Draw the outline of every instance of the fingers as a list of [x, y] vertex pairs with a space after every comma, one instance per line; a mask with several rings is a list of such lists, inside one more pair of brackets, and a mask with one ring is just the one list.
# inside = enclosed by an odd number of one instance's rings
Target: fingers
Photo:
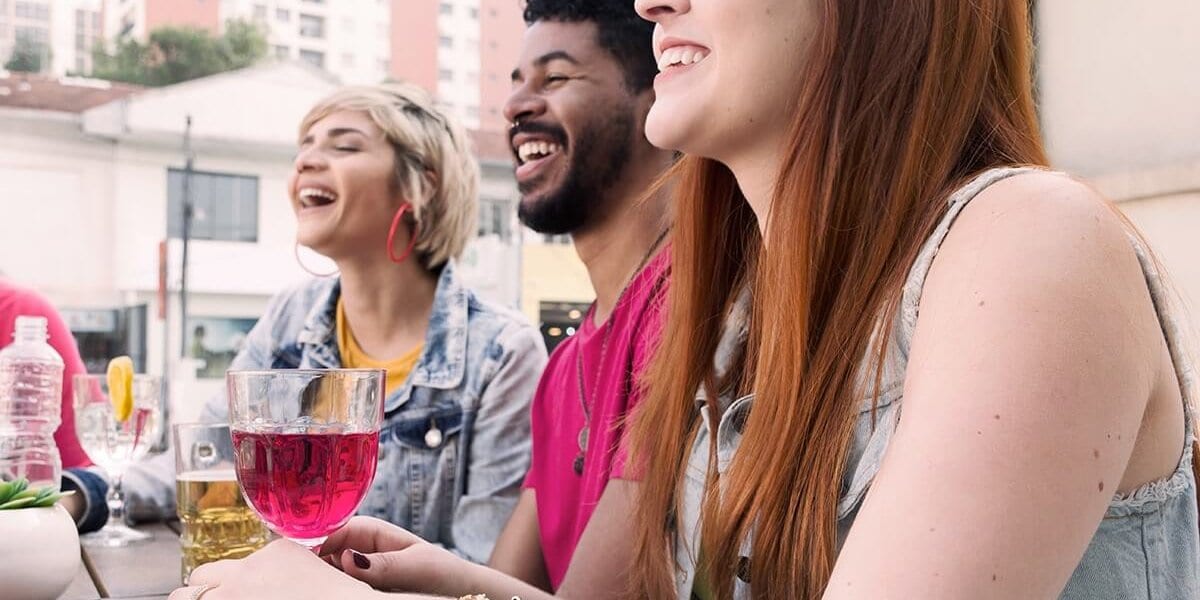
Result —
[[455, 587], [452, 574], [463, 574], [466, 562], [441, 548], [423, 542], [404, 550], [375, 553], [363, 553], [352, 550], [345, 551], [340, 557], [343, 572], [379, 590], [426, 593], [430, 594], [457, 595], [444, 591]]
[[322, 547], [322, 553], [340, 556], [345, 550], [354, 550], [365, 553], [385, 552], [402, 550], [417, 543], [424, 543], [421, 538], [401, 528], [381, 520], [368, 517], [356, 516], [349, 521], [347, 525], [330, 535]]
[[386, 590], [412, 589], [413, 579], [410, 573], [405, 573], [401, 562], [393, 559], [400, 552], [388, 553], [363, 553], [353, 550], [347, 550], [340, 555], [341, 569], [347, 574], [370, 585], [375, 589]]
[[236, 568], [236, 562], [233, 560], [222, 560], [202, 565], [193, 570], [189, 576], [187, 582], [189, 587], [197, 587], [205, 585], [210, 585], [214, 586], [220, 582], [232, 568]]
[[177, 588], [168, 596], [168, 600], [214, 600], [216, 587], [215, 586], [195, 585]]

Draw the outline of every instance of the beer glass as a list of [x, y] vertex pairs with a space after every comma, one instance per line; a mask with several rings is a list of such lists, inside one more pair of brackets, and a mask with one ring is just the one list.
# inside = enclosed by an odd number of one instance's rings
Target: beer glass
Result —
[[182, 551], [182, 581], [186, 582], [192, 570], [203, 564], [224, 559], [244, 558], [264, 545], [268, 539], [268, 533], [262, 522], [245, 501], [237, 483], [230, 426], [222, 424], [180, 424], [173, 427], [176, 470], [177, 513], [182, 525], [181, 537]]

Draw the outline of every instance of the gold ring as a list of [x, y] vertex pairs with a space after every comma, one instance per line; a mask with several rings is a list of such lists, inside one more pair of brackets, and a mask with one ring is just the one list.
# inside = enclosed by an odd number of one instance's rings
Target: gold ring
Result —
[[189, 597], [189, 600], [200, 600], [202, 595], [210, 591], [216, 587], [215, 585], [208, 584], [204, 584], [194, 589]]

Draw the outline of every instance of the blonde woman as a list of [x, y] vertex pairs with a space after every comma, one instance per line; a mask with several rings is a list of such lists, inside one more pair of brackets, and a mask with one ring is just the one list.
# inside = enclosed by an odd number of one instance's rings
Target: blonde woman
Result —
[[[299, 127], [299, 146], [289, 184], [290, 201], [297, 218], [297, 241], [336, 262], [337, 276], [319, 277], [274, 297], [230, 368], [384, 368], [387, 372], [385, 415], [376, 479], [359, 512], [393, 522], [476, 562], [485, 562], [516, 501], [529, 462], [529, 404], [547, 356], [538, 331], [515, 312], [483, 301], [466, 288], [453, 264], [476, 229], [478, 170], [461, 127], [436, 108], [426, 93], [411, 85], [387, 85], [341, 89], [312, 108]], [[147, 465], [128, 476], [131, 502], [170, 510], [172, 471]], [[205, 405], [203, 420], [228, 420], [226, 400], [220, 396]]]

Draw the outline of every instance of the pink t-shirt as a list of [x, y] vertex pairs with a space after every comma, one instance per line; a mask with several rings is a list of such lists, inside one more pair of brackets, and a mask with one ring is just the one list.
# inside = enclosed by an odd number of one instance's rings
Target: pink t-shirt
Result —
[[[590, 310], [577, 334], [562, 342], [554, 351], [540, 381], [532, 406], [532, 463], [524, 485], [536, 491], [541, 546], [552, 588], [559, 587], [581, 536], [610, 478], [625, 478], [625, 423], [640, 398], [637, 378], [652, 354], [661, 330], [669, 265], [668, 250], [662, 251], [636, 275], [610, 315], [611, 327], [604, 350], [607, 323], [594, 324]], [[586, 418], [581, 405], [577, 360], [582, 352], [585, 393], [590, 410], [589, 439], [582, 476], [575, 474], [574, 463], [579, 452], [578, 436]]]
[[64, 371], [61, 416], [62, 423], [54, 435], [64, 468], [90, 466], [91, 463], [76, 437], [73, 406], [73, 375], [86, 373], [75, 339], [58, 313], [48, 301], [34, 291], [16, 285], [0, 277], [0, 348], [12, 344], [16, 318], [20, 316], [42, 316], [48, 319], [49, 343], [64, 360]]

